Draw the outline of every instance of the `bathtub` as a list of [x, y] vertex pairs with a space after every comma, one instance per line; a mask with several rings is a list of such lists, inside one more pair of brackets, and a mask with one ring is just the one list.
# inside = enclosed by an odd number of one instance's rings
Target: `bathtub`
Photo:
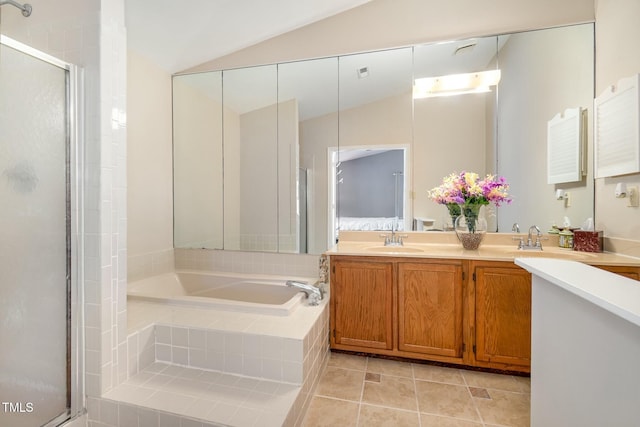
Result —
[[302, 280], [312, 283], [316, 282], [314, 278], [285, 277], [261, 275], [192, 271], [178, 271], [143, 279], [129, 283], [127, 294], [129, 299], [169, 304], [254, 313], [281, 316], [287, 316], [303, 304], [306, 295], [298, 289], [287, 287], [285, 283], [289, 279]]

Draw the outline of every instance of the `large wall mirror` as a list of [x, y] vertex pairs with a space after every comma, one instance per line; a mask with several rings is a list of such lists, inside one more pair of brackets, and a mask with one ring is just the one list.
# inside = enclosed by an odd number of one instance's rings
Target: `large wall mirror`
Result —
[[[575, 225], [594, 214], [591, 136], [585, 150], [587, 168], [581, 181], [561, 184], [546, 184], [547, 122], [566, 109], [579, 107], [590, 110], [594, 94], [594, 42], [593, 23], [565, 27], [264, 66], [174, 76], [174, 247], [320, 254], [335, 243], [341, 230], [413, 230], [425, 219], [433, 220], [432, 229], [446, 229], [448, 218], [447, 209], [428, 200], [426, 191], [439, 184], [444, 175], [463, 170], [504, 175], [511, 185], [513, 204], [488, 211], [492, 231], [510, 231], [513, 223], [545, 229], [568, 218]], [[436, 79], [441, 85], [445, 76], [495, 74], [499, 69], [499, 79], [486, 90], [463, 94], [444, 88], [442, 93], [416, 94], [415, 83]], [[570, 205], [555, 198], [557, 188], [572, 194]]]

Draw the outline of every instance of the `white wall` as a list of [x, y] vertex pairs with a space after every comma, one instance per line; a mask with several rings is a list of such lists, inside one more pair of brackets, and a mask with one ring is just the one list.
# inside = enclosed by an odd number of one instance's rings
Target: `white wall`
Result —
[[[437, 227], [443, 227], [443, 222], [451, 223], [446, 207], [435, 203], [427, 197], [427, 191], [441, 184], [442, 178], [454, 172], [469, 171], [482, 175], [496, 172], [492, 170], [486, 170], [486, 160], [485, 155], [486, 145], [492, 142], [485, 140], [487, 123], [487, 99], [495, 99], [495, 92], [484, 94], [470, 94], [461, 96], [415, 99], [415, 116], [422, 119], [414, 120], [413, 169], [414, 217], [433, 218]], [[490, 117], [488, 122], [494, 121]]]
[[299, 159], [299, 118], [298, 103], [296, 99], [278, 103], [278, 209], [278, 251], [298, 253], [299, 249], [300, 220], [298, 210], [298, 188], [297, 190]]
[[240, 220], [241, 206], [241, 156], [240, 149], [241, 145], [240, 124], [240, 115], [226, 107], [224, 114], [224, 142], [223, 146], [224, 154], [224, 212], [223, 216], [224, 232], [224, 244], [227, 249], [240, 249], [240, 236], [241, 224]]
[[277, 219], [278, 201], [277, 197], [278, 183], [277, 166], [278, 162], [277, 141], [277, 104], [269, 106], [240, 115], [240, 161], [239, 165], [240, 187], [240, 250], [258, 250], [277, 251]]
[[308, 170], [308, 197], [312, 206], [308, 213], [308, 253], [320, 253], [333, 245], [328, 243], [325, 237], [327, 234], [329, 213], [325, 203], [315, 202], [328, 200], [328, 148], [333, 147], [338, 147], [338, 125], [337, 114], [330, 114], [300, 122], [300, 165]]
[[[158, 269], [158, 263], [151, 260], [159, 253], [166, 253], [167, 262], [162, 264], [165, 270], [169, 267], [173, 245], [172, 153], [171, 76], [142, 56], [129, 49], [127, 60], [128, 101], [127, 110], [128, 123], [127, 130], [128, 147], [127, 151], [128, 161], [127, 176], [128, 198], [128, 249], [129, 279], [164, 271]], [[137, 100], [145, 100], [144, 104]]]
[[[593, 215], [593, 168], [588, 166], [586, 177], [580, 182], [560, 184], [547, 184], [547, 122], [565, 109], [580, 107], [592, 110], [593, 95], [589, 89], [593, 87], [593, 47], [590, 28], [586, 26], [574, 26], [548, 31], [535, 31], [522, 34], [511, 35], [499, 54], [499, 62], [503, 77], [500, 83], [498, 110], [498, 172], [507, 178], [511, 186], [510, 191], [514, 196], [514, 202], [500, 209], [499, 231], [510, 231], [513, 223], [519, 223], [523, 229], [535, 224], [545, 231], [553, 224], [562, 225], [564, 215], [570, 218], [572, 225], [579, 226], [589, 217]], [[555, 190], [561, 188], [571, 193], [571, 206], [566, 208], [564, 202], [555, 200]], [[589, 147], [589, 164], [593, 164]], [[556, 82], [566, 82], [559, 86]]]
[[[239, 176], [239, 187], [225, 183], [225, 194], [236, 191], [240, 201], [238, 217], [227, 217], [225, 212], [225, 229], [227, 220], [233, 221], [239, 218], [239, 238], [229, 235], [230, 240], [225, 239], [225, 249], [296, 252], [298, 240], [298, 226], [296, 189], [299, 152], [298, 145], [298, 112], [296, 99], [280, 103], [275, 104], [239, 115], [238, 129], [234, 130], [225, 127], [225, 137], [227, 132], [237, 132], [239, 136], [239, 161], [235, 170], [229, 166], [225, 155], [225, 174], [230, 173]], [[239, 247], [233, 243], [239, 241]]]
[[[640, 50], [637, 43], [640, 38], [640, 3], [636, 0], [596, 0], [596, 96], [600, 95], [606, 87], [617, 82], [621, 78], [628, 77], [640, 72]], [[595, 180], [595, 216], [598, 229], [604, 229], [606, 237], [640, 240], [640, 208], [627, 208], [625, 199], [616, 199], [614, 194], [616, 182], [621, 182], [640, 187], [640, 174], [627, 175], [629, 176], [599, 179]], [[638, 256], [638, 242], [629, 244]]]

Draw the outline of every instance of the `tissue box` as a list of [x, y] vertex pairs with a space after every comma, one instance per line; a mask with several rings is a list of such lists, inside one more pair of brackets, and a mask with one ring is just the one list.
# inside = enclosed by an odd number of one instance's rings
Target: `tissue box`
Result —
[[574, 250], [578, 251], [589, 252], [602, 252], [603, 248], [603, 231], [593, 231], [575, 230], [573, 238]]

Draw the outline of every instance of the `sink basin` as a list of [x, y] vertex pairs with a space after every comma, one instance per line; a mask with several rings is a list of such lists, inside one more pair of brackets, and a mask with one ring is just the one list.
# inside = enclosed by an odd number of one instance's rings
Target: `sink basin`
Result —
[[556, 250], [555, 248], [550, 250], [545, 249], [541, 251], [531, 250], [520, 250], [514, 249], [508, 253], [515, 258], [532, 257], [542, 257], [564, 259], [583, 260], [588, 259], [594, 257], [594, 254], [582, 252], [578, 252], [569, 250]]
[[424, 252], [422, 249], [414, 247], [408, 246], [372, 246], [374, 247], [369, 247], [364, 250], [371, 252], [396, 253], [419, 253]]

